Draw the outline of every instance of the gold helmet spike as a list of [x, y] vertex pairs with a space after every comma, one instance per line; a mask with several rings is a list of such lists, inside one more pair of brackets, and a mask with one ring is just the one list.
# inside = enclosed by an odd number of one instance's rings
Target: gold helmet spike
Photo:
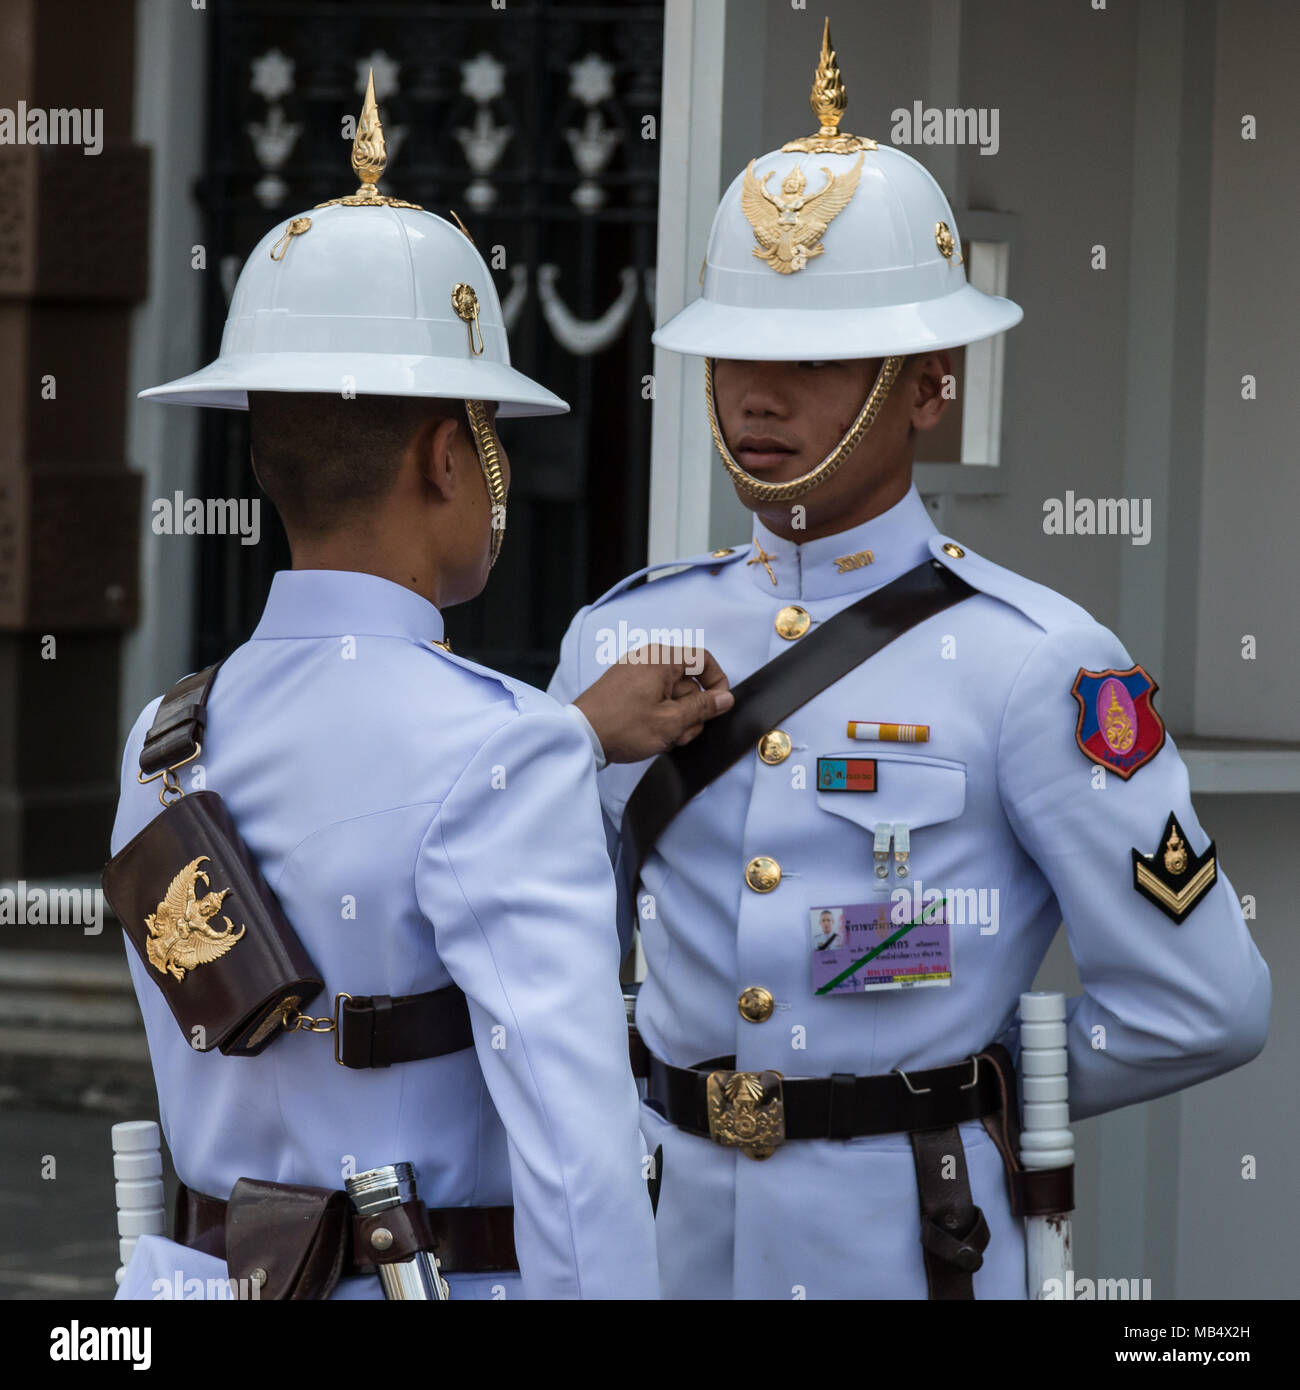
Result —
[[820, 127], [816, 134], [790, 141], [782, 146], [782, 152], [847, 153], [877, 150], [877, 143], [870, 138], [851, 135], [838, 129], [847, 105], [846, 90], [837, 65], [827, 17], [825, 21], [821, 51], [810, 94], [810, 105]]
[[338, 198], [316, 205], [320, 208], [338, 205], [347, 206], [384, 206], [421, 210], [420, 205], [381, 195], [376, 186], [386, 167], [387, 159], [386, 145], [379, 116], [371, 69], [369, 73], [362, 109], [353, 143], [351, 165], [360, 182], [355, 194]]

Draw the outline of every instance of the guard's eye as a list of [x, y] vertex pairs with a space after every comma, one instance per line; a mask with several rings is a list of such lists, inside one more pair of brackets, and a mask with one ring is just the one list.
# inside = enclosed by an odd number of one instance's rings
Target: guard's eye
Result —
[[802, 361], [797, 364], [801, 368], [816, 369], [832, 365], [831, 361]]

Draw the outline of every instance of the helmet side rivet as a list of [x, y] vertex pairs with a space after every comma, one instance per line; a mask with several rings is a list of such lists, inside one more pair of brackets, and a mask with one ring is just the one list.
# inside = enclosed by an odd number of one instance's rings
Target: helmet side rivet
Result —
[[[452, 307], [458, 316], [466, 323], [469, 335], [469, 344], [472, 355], [477, 356], [484, 352], [484, 344], [478, 320], [479, 314], [479, 300], [473, 288], [468, 283], [460, 282], [452, 288], [451, 299]], [[474, 345], [477, 334], [477, 346]]]
[[937, 248], [949, 265], [959, 265], [963, 263], [963, 256], [958, 252], [955, 260], [953, 259], [956, 248], [956, 241], [952, 232], [945, 221], [940, 220], [936, 223], [935, 232], [935, 237]]

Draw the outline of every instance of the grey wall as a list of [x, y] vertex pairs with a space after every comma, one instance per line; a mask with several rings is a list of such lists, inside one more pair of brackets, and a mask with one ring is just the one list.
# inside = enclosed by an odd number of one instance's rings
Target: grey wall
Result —
[[[1213, 144], [1213, 197], [1210, 210], [1210, 270], [1204, 394], [1203, 504], [1197, 612], [1196, 728], [1203, 734], [1238, 736], [1244, 727], [1260, 738], [1300, 739], [1300, 702], [1278, 696], [1300, 685], [1300, 644], [1296, 640], [1296, 541], [1300, 492], [1297, 476], [1300, 400], [1295, 381], [1295, 312], [1300, 303], [1300, 258], [1287, 248], [1300, 219], [1300, 172], [1295, 63], [1300, 51], [1300, 8], [1284, 0], [1233, 0], [1219, 5]], [[1259, 397], [1251, 403], [1241, 399], [1241, 377], [1248, 373], [1257, 376]], [[1240, 655], [1242, 634], [1256, 635], [1259, 656], [1248, 663]], [[1255, 115], [1259, 130], [1254, 142], [1241, 139], [1241, 117]]]

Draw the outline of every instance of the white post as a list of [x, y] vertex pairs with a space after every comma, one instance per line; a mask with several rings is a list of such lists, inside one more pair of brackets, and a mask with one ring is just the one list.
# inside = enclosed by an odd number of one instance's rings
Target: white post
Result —
[[112, 1128], [120, 1265], [116, 1273], [116, 1281], [119, 1286], [139, 1236], [146, 1234], [167, 1235], [159, 1128], [153, 1120], [116, 1123]]
[[[1074, 1163], [1074, 1140], [1069, 1124], [1065, 999], [1063, 993], [1029, 992], [1020, 995], [1020, 1071], [1023, 1102], [1020, 1162], [1028, 1169], [1045, 1169], [1070, 1166]], [[1064, 1291], [1072, 1264], [1070, 1216], [1068, 1212], [1026, 1217], [1028, 1287], [1032, 1299], [1041, 1299], [1048, 1280], [1059, 1280], [1057, 1287]]]
[[[723, 75], [728, 7], [724, 0], [668, 0], [665, 8], [657, 259], [654, 323], [661, 325], [699, 294], [699, 276], [721, 185]], [[714, 471], [712, 441], [704, 408], [702, 359], [655, 350], [648, 562], [661, 563], [709, 549], [710, 490]]]

